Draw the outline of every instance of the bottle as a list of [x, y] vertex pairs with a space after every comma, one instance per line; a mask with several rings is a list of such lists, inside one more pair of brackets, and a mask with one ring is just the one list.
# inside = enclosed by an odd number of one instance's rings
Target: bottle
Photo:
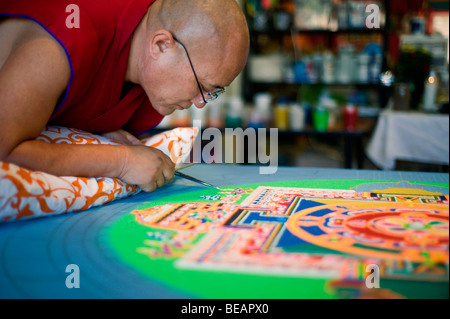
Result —
[[201, 109], [194, 106], [193, 106], [189, 109], [192, 122], [197, 121], [196, 123], [198, 123], [200, 127], [201, 128], [205, 128], [207, 125], [207, 118], [208, 110], [210, 106], [208, 103], [205, 107], [201, 108]]
[[323, 82], [327, 84], [331, 84], [335, 81], [334, 70], [334, 57], [332, 53], [328, 51], [323, 54], [323, 60], [322, 58], [323, 63], [322, 68], [322, 75], [321, 77]]
[[224, 121], [224, 116], [223, 111], [226, 104], [226, 100], [222, 99], [217, 99], [208, 103], [207, 106], [209, 108], [208, 117], [208, 126], [218, 128], [223, 128], [225, 124]]
[[254, 98], [255, 110], [259, 115], [262, 123], [264, 127], [269, 127], [271, 121], [272, 111], [271, 113], [272, 100], [272, 96], [268, 93], [264, 92], [260, 92], [260, 93], [255, 94]]
[[285, 97], [281, 97], [277, 99], [277, 103], [275, 107], [274, 118], [274, 126], [281, 130], [288, 130], [289, 126], [289, 118], [288, 114], [289, 110], [288, 105], [288, 99]]
[[313, 127], [316, 131], [323, 132], [327, 131], [328, 127], [329, 115], [328, 110], [323, 106], [319, 105], [313, 109]]
[[330, 93], [328, 89], [325, 89], [321, 94], [319, 100], [319, 108], [325, 109], [327, 111], [328, 117], [327, 116], [328, 121], [327, 128], [331, 128], [335, 126], [336, 126], [337, 120], [338, 115], [337, 117], [338, 106], [335, 100], [333, 99], [332, 98]]
[[244, 104], [241, 98], [237, 97], [231, 97], [229, 101], [228, 110], [226, 118], [226, 127], [229, 128], [235, 128], [242, 127], [242, 121]]
[[356, 97], [352, 96], [343, 109], [343, 115], [342, 113], [344, 129], [347, 131], [355, 131], [357, 127], [358, 117], [358, 110], [355, 104], [355, 98]]
[[293, 103], [289, 108], [289, 125], [291, 130], [296, 131], [301, 131], [304, 129], [305, 123], [305, 111], [301, 104], [295, 103]]
[[383, 58], [381, 54], [377, 53], [374, 57], [374, 61], [375, 62], [371, 63], [371, 66], [369, 70], [370, 80], [371, 83], [378, 83], [379, 81], [380, 75], [382, 71], [382, 62]]
[[337, 64], [339, 68], [337, 73], [337, 82], [344, 84], [348, 84], [352, 82], [353, 78], [353, 72], [354, 67], [353, 62], [354, 62], [353, 53], [353, 47], [349, 45], [345, 45], [347, 46], [342, 46], [339, 52], [338, 60]]
[[429, 112], [433, 112], [437, 110], [436, 101], [436, 97], [439, 85], [437, 74], [434, 70], [431, 70], [429, 75], [427, 79], [425, 80], [425, 84], [423, 100], [423, 110]]
[[370, 58], [369, 54], [363, 52], [358, 55], [358, 72], [357, 77], [358, 83], [362, 83], [364, 84], [369, 82], [369, 66]]

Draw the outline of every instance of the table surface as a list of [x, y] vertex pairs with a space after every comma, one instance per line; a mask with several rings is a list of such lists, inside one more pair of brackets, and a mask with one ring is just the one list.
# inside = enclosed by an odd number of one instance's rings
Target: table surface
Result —
[[[267, 175], [259, 174], [259, 166], [253, 165], [240, 165], [214, 164], [213, 169], [210, 169], [207, 164], [197, 164], [181, 169], [183, 173], [197, 177], [217, 186], [225, 186], [248, 183], [258, 183], [279, 181], [300, 180], [354, 179], [363, 180], [386, 180], [427, 182], [438, 183], [449, 183], [449, 174], [443, 173], [418, 172], [406, 171], [361, 170], [355, 169], [316, 168], [288, 167], [279, 167], [276, 173]], [[183, 183], [183, 181], [178, 180], [174, 183]]]
[[449, 165], [449, 116], [446, 114], [434, 114], [418, 112], [406, 112], [389, 110], [385, 110], [380, 115], [372, 137], [367, 147], [367, 155], [377, 167], [384, 169], [394, 169], [396, 165], [396, 160], [401, 160], [422, 163], [445, 165]]
[[[201, 190], [203, 186], [192, 185], [191, 181], [176, 177], [172, 183], [163, 187], [152, 193], [143, 193], [83, 212], [9, 223], [0, 225], [0, 298], [188, 298], [192, 297], [183, 292], [172, 289], [158, 282], [143, 278], [134, 270], [119, 262], [115, 253], [110, 250], [101, 235], [106, 228], [119, 218], [133, 210], [140, 203], [149, 201], [160, 196], [166, 196], [187, 187], [191, 190]], [[324, 180], [337, 180], [410, 181], [433, 183], [449, 183], [449, 174], [439, 173], [359, 170], [312, 168], [279, 167], [277, 173], [270, 175], [260, 175], [258, 166], [215, 164], [198, 164], [183, 168], [182, 172], [216, 185], [223, 186], [281, 181]], [[67, 277], [66, 266], [75, 262], [80, 265], [81, 277], [81, 289], [66, 289], [65, 282]]]

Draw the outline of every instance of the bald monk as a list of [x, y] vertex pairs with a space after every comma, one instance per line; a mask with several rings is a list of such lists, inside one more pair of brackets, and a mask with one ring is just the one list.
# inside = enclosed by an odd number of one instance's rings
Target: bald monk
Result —
[[[59, 176], [114, 177], [150, 192], [173, 180], [174, 166], [170, 159], [158, 150], [141, 145], [137, 136], [157, 125], [165, 115], [194, 106], [200, 108], [220, 94], [244, 68], [248, 56], [249, 44], [248, 29], [244, 15], [235, 0], [79, 0], [75, 1], [55, 0], [37, 1], [15, 0], [0, 4], [0, 161], [11, 162], [31, 170], [42, 171]], [[35, 139], [47, 125], [60, 125], [102, 134], [125, 143], [125, 146], [49, 144]], [[78, 18], [79, 26], [73, 25]], [[73, 2], [77, 7], [68, 7]]]

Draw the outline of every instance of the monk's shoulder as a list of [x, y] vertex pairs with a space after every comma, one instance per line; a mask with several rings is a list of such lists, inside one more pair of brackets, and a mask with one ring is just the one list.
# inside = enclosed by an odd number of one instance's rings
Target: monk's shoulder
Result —
[[40, 46], [45, 47], [49, 52], [54, 51], [56, 55], [60, 55], [63, 59], [65, 56], [65, 52], [61, 45], [42, 27], [37, 23], [31, 20], [24, 18], [11, 17], [0, 19], [0, 69], [5, 64], [6, 60], [20, 48], [25, 45], [34, 49]]

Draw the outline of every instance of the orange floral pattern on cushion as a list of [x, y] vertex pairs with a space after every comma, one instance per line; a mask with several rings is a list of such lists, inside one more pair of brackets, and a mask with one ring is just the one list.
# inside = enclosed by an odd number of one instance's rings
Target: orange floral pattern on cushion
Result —
[[[0, 223], [2, 222], [46, 216], [76, 211], [81, 211], [107, 203], [120, 198], [128, 197], [141, 191], [137, 186], [127, 184], [118, 179], [105, 177], [97, 178], [71, 177], [59, 177], [41, 172], [31, 171], [10, 163], [0, 162]], [[179, 128], [158, 134], [142, 141], [147, 146], [158, 148], [171, 158], [178, 167], [188, 158], [199, 129], [190, 127], [188, 128]], [[87, 144], [121, 144], [105, 137], [80, 130], [62, 127], [53, 126], [46, 128], [37, 139], [50, 143]]]
[[45, 141], [45, 142], [57, 144], [61, 143], [72, 144], [107, 144], [120, 145], [121, 143], [117, 142], [105, 137], [87, 132], [82, 130], [76, 129], [57, 126], [47, 126], [44, 130], [37, 138], [39, 140]]
[[189, 157], [198, 133], [198, 128], [192, 127], [183, 127], [179, 128], [176, 128], [172, 130], [158, 134], [149, 138], [144, 139], [143, 143], [148, 146], [160, 149], [168, 156], [170, 157], [175, 164], [177, 168], [183, 165]]

